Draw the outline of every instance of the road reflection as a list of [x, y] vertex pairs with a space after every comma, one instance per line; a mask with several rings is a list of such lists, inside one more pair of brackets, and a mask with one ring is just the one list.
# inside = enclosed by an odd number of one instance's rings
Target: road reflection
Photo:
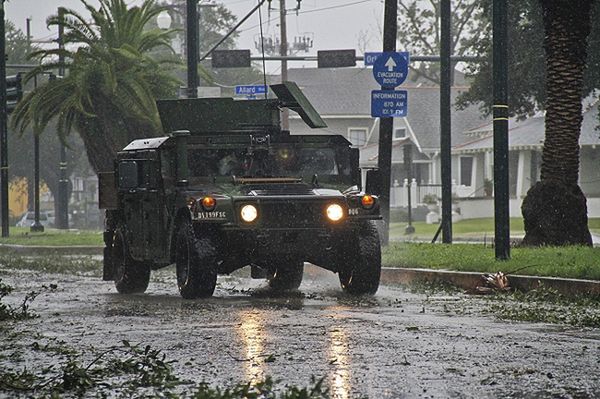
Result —
[[329, 343], [329, 359], [332, 369], [330, 376], [331, 392], [333, 398], [342, 399], [346, 399], [350, 397], [350, 388], [351, 390], [350, 380], [351, 376], [350, 369], [349, 341], [347, 332], [343, 326], [338, 325], [331, 328], [328, 333]]
[[264, 363], [264, 350], [266, 338], [266, 331], [264, 327], [264, 318], [262, 312], [248, 309], [249, 310], [242, 310], [239, 314], [240, 322], [236, 329], [243, 346], [244, 352], [242, 353], [244, 366], [245, 380], [254, 385], [264, 380], [265, 376]]

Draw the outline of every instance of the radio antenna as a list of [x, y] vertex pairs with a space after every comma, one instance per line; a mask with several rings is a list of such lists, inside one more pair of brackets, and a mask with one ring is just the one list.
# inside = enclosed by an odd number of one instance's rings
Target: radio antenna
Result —
[[261, 45], [262, 59], [263, 75], [263, 79], [265, 91], [264, 96], [265, 94], [265, 99], [268, 99], [268, 92], [266, 76], [265, 56], [264, 43], [263, 29], [262, 22], [261, 2], [262, 1], [258, 0], [259, 2], [259, 17], [260, 35]]

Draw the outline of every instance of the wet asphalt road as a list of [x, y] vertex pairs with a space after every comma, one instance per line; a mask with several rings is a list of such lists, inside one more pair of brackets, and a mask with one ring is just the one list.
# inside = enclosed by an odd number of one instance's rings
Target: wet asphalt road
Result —
[[[503, 322], [481, 312], [486, 305], [485, 299], [459, 294], [438, 293], [430, 296], [394, 287], [381, 287], [376, 297], [357, 299], [342, 294], [336, 276], [330, 273], [306, 274], [299, 292], [277, 294], [267, 289], [264, 282], [238, 276], [221, 277], [213, 299], [192, 301], [180, 299], [176, 288], [173, 268], [154, 273], [146, 295], [118, 296], [111, 282], [102, 282], [99, 278], [0, 270], [3, 281], [16, 287], [16, 297], [42, 285], [57, 284], [58, 290], [41, 294], [31, 306], [41, 317], [20, 324], [27, 333], [19, 344], [24, 352], [34, 339], [40, 341], [55, 339], [80, 350], [93, 348], [98, 351], [120, 344], [123, 339], [163, 350], [168, 359], [177, 360], [174, 366], [179, 377], [225, 386], [244, 381], [259, 381], [268, 375], [285, 383], [306, 386], [312, 377], [324, 378], [333, 398], [490, 397], [582, 397], [600, 397], [600, 330], [517, 322]], [[52, 363], [53, 359], [34, 353], [15, 361], [6, 356], [0, 357], [0, 367], [36, 369]], [[5, 356], [12, 349], [3, 348]]]

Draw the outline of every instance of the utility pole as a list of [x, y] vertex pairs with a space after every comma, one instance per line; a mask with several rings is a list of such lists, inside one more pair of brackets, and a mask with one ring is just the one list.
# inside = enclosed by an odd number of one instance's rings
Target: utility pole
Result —
[[187, 98], [197, 98], [197, 93], [199, 84], [198, 69], [199, 46], [198, 21], [198, 0], [186, 0], [186, 34], [187, 56]]
[[451, 0], [441, 0], [441, 20], [440, 67], [441, 71], [440, 80], [440, 147], [442, 198], [442, 242], [448, 244], [452, 243], [452, 185], [451, 162], [451, 81], [452, 77], [451, 48]]
[[508, 120], [508, 85], [507, 81], [508, 71], [508, 43], [507, 26], [508, 20], [506, 0], [493, 0], [493, 97], [494, 103], [493, 108], [494, 152], [494, 198], [495, 220], [495, 256], [497, 260], [508, 260], [510, 256], [510, 226], [509, 203]]
[[[287, 33], [286, 10], [286, 0], [280, 0], [280, 34], [281, 38], [280, 49], [280, 55], [285, 58], [288, 54]], [[281, 118], [281, 126], [282, 130], [289, 130], [289, 111], [287, 108], [283, 108]], [[287, 60], [282, 58], [281, 63], [281, 79], [282, 83], [288, 80]]]
[[[69, 212], [68, 207], [68, 192], [69, 180], [67, 176], [67, 167], [66, 148], [64, 144], [61, 144], [59, 170], [58, 203], [56, 219], [56, 227], [59, 229], [68, 229], [69, 225], [68, 216]], [[64, 55], [61, 53], [59, 56], [59, 63], [58, 74], [59, 78], [63, 78], [65, 75], [65, 69], [64, 65], [65, 61]], [[61, 23], [58, 27], [58, 39], [59, 49], [64, 50], [64, 42], [63, 38], [64, 34], [64, 27]], [[58, 7], [58, 16], [60, 21], [64, 20], [65, 9], [62, 7]]]
[[[34, 140], [34, 170], [33, 185], [34, 207], [34, 224], [30, 228], [30, 232], [44, 232], [44, 227], [40, 222], [40, 194], [39, 189], [40, 181], [39, 147], [39, 135], [34, 132], [33, 136]], [[26, 21], [27, 47], [29, 52], [31, 52], [31, 18], [27, 18]], [[37, 74], [34, 78], [34, 89], [37, 88]]]
[[[389, 117], [380, 118], [378, 167], [380, 171], [381, 179], [381, 196], [380, 194], [381, 211], [385, 225], [383, 230], [382, 239], [382, 244], [387, 245], [389, 241], [390, 207], [391, 164], [392, 156], [392, 146], [393, 118]], [[397, 23], [397, 0], [385, 0], [384, 15], [383, 52], [396, 52]], [[394, 90], [394, 87], [381, 87], [382, 90]]]
[[5, 19], [4, 0], [0, 0], [0, 148], [0, 207], [2, 231], [2, 237], [9, 237], [9, 206], [8, 177], [7, 124], [6, 91], [6, 58]]

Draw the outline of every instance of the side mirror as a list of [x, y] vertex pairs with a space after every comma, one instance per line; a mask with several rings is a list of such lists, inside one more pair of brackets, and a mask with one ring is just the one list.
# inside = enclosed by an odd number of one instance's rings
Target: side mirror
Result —
[[125, 161], [118, 164], [118, 187], [125, 190], [139, 187], [139, 175], [138, 166], [137, 162], [133, 161]]
[[382, 192], [382, 177], [380, 171], [377, 169], [373, 169], [366, 172], [366, 179], [365, 192], [370, 194], [379, 196]]

